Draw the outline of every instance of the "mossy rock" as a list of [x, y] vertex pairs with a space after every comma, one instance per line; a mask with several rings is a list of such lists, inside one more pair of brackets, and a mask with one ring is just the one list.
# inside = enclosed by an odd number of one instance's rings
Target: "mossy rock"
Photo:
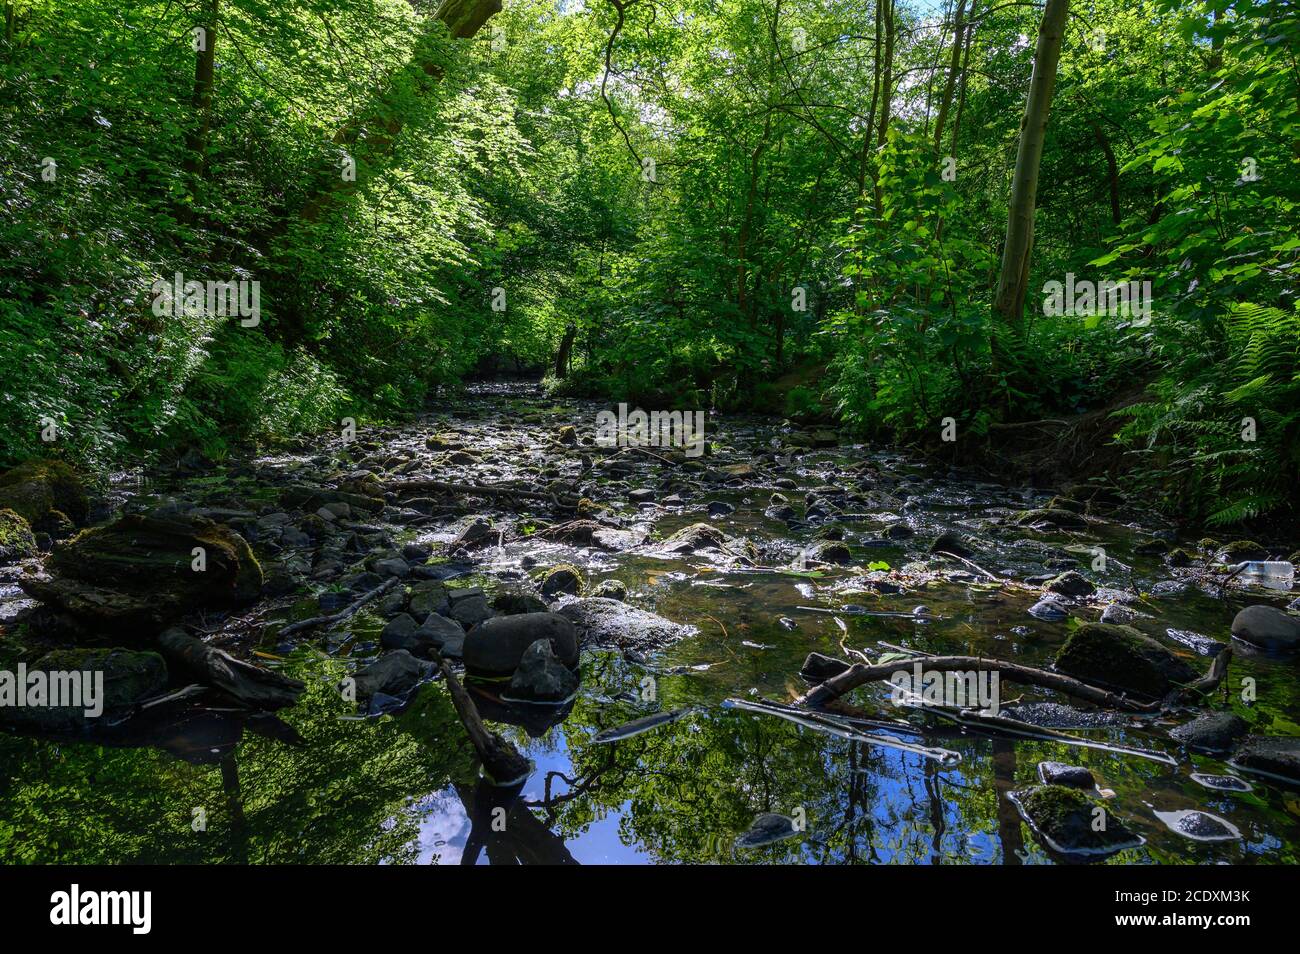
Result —
[[59, 515], [77, 525], [85, 524], [89, 509], [88, 500], [80, 478], [65, 462], [53, 460], [32, 460], [24, 463], [0, 475], [0, 508], [14, 511], [34, 527], [42, 527], [53, 519], [57, 524]]
[[1225, 563], [1237, 563], [1247, 561], [1258, 561], [1267, 560], [1269, 556], [1268, 550], [1259, 544], [1249, 540], [1237, 540], [1224, 545], [1217, 553], [1218, 559]]
[[[0, 684], [0, 722], [22, 730], [58, 734], [74, 733], [98, 725], [109, 725], [109, 716], [123, 713], [136, 704], [158, 694], [167, 685], [168, 675], [164, 660], [158, 653], [120, 648], [102, 649], [77, 648], [52, 651], [27, 667], [29, 679], [32, 672], [102, 674], [102, 693], [95, 698], [96, 706], [91, 708], [89, 699], [81, 697], [81, 705], [16, 707], [3, 697], [7, 688]], [[99, 707], [103, 709], [97, 716], [86, 716], [86, 709]]]
[[1104, 856], [1142, 844], [1142, 839], [1134, 834], [1098, 800], [1090, 797], [1081, 790], [1060, 785], [1039, 785], [1027, 789], [1010, 793], [1010, 797], [1041, 842], [1051, 851], [1068, 856], [1081, 855]]
[[1103, 623], [1086, 623], [1075, 630], [1057, 655], [1055, 667], [1059, 672], [1090, 683], [1105, 686], [1151, 698], [1161, 698], [1182, 683], [1196, 679], [1197, 673], [1189, 665], [1176, 657], [1162, 644], [1129, 626]]
[[[129, 515], [110, 525], [87, 530], [53, 550], [46, 567], [48, 576], [26, 577], [20, 583], [28, 593], [86, 623], [114, 631], [131, 630], [144, 637], [185, 613], [206, 608], [226, 608], [250, 603], [260, 595], [264, 574], [246, 541], [231, 529], [201, 517], [177, 515]], [[201, 563], [194, 551], [202, 548]]]
[[0, 564], [6, 563], [26, 558], [36, 554], [37, 548], [35, 537], [27, 520], [12, 510], [4, 509], [0, 511]]
[[1076, 514], [1082, 514], [1086, 512], [1087, 507], [1086, 503], [1064, 496], [1057, 495], [1050, 500], [1047, 505], [1047, 510], [1064, 510]]
[[580, 569], [571, 564], [560, 564], [551, 568], [542, 574], [539, 586], [540, 592], [544, 597], [553, 598], [561, 594], [579, 595], [584, 587], [584, 579]]

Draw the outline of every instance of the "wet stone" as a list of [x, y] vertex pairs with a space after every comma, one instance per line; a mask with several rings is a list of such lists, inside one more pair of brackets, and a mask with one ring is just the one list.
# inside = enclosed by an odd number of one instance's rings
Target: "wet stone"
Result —
[[1037, 770], [1040, 781], [1048, 785], [1059, 785], [1082, 790], [1091, 791], [1095, 789], [1096, 783], [1092, 773], [1085, 767], [1054, 761], [1043, 761], [1038, 764]]
[[1245, 721], [1234, 713], [1221, 711], [1202, 713], [1192, 720], [1176, 727], [1170, 731], [1171, 737], [1183, 744], [1198, 750], [1213, 753], [1230, 752], [1237, 740], [1248, 733], [1249, 727]]

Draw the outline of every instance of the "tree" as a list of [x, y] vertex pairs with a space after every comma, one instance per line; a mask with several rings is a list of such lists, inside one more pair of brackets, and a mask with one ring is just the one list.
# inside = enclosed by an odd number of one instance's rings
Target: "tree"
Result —
[[1043, 152], [1049, 113], [1068, 13], [1069, 0], [1047, 0], [1038, 36], [1033, 71], [1020, 136], [1012, 184], [1007, 228], [994, 307], [996, 313], [1015, 328], [1022, 322], [1033, 241], [1035, 210], [1040, 164]]

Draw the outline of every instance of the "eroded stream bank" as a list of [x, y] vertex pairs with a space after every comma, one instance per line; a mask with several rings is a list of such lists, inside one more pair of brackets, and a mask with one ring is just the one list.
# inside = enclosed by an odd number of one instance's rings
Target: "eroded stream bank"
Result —
[[[1, 735], [0, 856], [11, 861], [621, 862], [626, 861], [1013, 863], [1063, 860], [1020, 814], [1046, 760], [1090, 771], [1090, 798], [1132, 842], [1105, 855], [1112, 861], [1293, 862], [1300, 837], [1300, 789], [1272, 776], [1296, 766], [1300, 713], [1294, 655], [1231, 638], [1232, 620], [1245, 605], [1287, 606], [1290, 587], [1222, 583], [1213, 541], [1179, 541], [1148, 514], [993, 485], [771, 420], [709, 417], [710, 456], [590, 447], [598, 406], [545, 400], [528, 386], [489, 385], [411, 424], [200, 471], [146, 488], [116, 487], [108, 508], [163, 519], [205, 516], [249, 541], [265, 580], [257, 602], [188, 615], [185, 629], [236, 657], [303, 683], [297, 703], [269, 713], [234, 706], [214, 692], [134, 710], [114, 726], [53, 733], [32, 729]], [[880, 662], [902, 652], [990, 657], [1047, 668], [1079, 629], [1104, 617], [1155, 641], [1134, 644], [1168, 678], [1202, 674], [1230, 643], [1230, 672], [1209, 702], [1244, 724], [1219, 719], [1207, 732], [1169, 734], [1199, 712], [1186, 706], [1155, 713], [1097, 711], [1044, 689], [1002, 682], [1003, 714], [1069, 735], [1070, 740], [982, 730], [894, 706], [888, 682], [865, 686], [851, 697], [860, 714], [891, 726], [807, 724], [736, 703], [789, 702], [810, 688], [798, 674], [810, 653]], [[536, 764], [519, 790], [485, 784], [442, 682], [417, 667], [363, 688], [359, 703], [339, 686], [394, 646], [462, 653], [466, 628], [549, 605], [574, 621], [582, 642], [577, 695], [560, 707], [514, 702], [509, 680], [480, 684], [479, 711]], [[141, 580], [117, 603], [112, 579], [59, 581], [57, 555], [7, 567], [0, 581], [1, 665], [36, 659], [54, 646], [148, 647], [176, 608]], [[215, 565], [233, 594], [245, 581], [225, 538], [212, 537]], [[130, 580], [139, 567], [129, 546], [84, 554]], [[345, 610], [376, 589], [383, 591], [334, 625], [290, 626]], [[1240, 754], [1244, 734], [1287, 740], [1253, 756]], [[111, 640], [87, 621], [106, 607], [116, 613]], [[635, 719], [669, 713], [637, 734], [613, 731]], [[164, 695], [191, 681], [169, 661]]]

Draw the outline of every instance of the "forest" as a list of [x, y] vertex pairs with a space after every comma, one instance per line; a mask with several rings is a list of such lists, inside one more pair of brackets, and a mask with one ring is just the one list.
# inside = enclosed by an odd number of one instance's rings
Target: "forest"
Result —
[[[1031, 434], [1029, 470], [1124, 475], [1184, 519], [1223, 526], [1289, 510], [1300, 477], [1297, 435], [1297, 11], [1291, 2], [904, 3], [890, 2], [511, 2], [342, 0], [60, 4], [5, 3], [0, 289], [1, 378], [9, 414], [0, 435], [0, 463], [41, 456], [49, 424], [63, 433], [59, 455], [96, 470], [199, 452], [218, 460], [238, 444], [337, 429], [341, 420], [393, 420], [477, 371], [547, 370], [551, 393], [603, 396], [666, 407], [740, 409], [832, 419], [868, 438], [933, 446], [950, 417], [960, 440], [997, 453]], [[257, 323], [191, 308], [159, 321], [155, 284], [258, 281]], [[1145, 288], [1141, 302], [1050, 299], [1065, 282]]]
[[[0, 56], [0, 850], [0, 863], [947, 863], [1294, 864], [1300, 840], [1300, 603], [1293, 588], [1300, 547], [1300, 9], [1293, 0], [4, 0]], [[56, 695], [55, 672], [88, 680], [77, 703]]]

